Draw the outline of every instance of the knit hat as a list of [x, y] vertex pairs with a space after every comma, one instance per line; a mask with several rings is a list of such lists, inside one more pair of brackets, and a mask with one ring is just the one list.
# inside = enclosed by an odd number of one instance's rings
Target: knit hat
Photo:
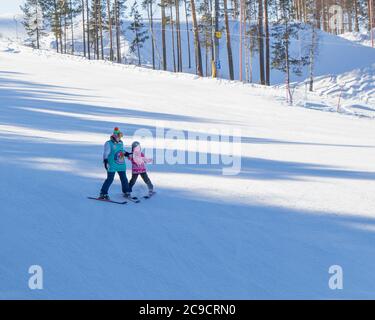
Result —
[[122, 133], [118, 127], [115, 127], [113, 133], [113, 135], [119, 136], [123, 134]]

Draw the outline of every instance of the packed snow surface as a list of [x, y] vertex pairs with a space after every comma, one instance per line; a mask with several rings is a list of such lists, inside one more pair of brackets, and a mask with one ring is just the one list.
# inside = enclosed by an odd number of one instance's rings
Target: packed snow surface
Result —
[[[203, 298], [209, 299], [232, 298], [375, 298], [375, 196], [375, 121], [370, 117], [359, 117], [340, 112], [322, 112], [296, 104], [289, 107], [282, 98], [283, 89], [259, 87], [232, 82], [92, 61], [33, 50], [1, 41], [0, 50], [0, 198], [1, 204], [0, 243], [0, 298], [50, 299], [55, 298], [128, 298], [140, 299]], [[105, 176], [102, 160], [102, 149], [115, 125], [125, 132], [124, 142], [128, 149], [134, 139], [140, 140], [143, 147], [150, 147], [152, 140], [133, 135], [137, 129], [147, 129], [154, 134], [163, 127], [166, 133], [171, 129], [204, 134], [218, 129], [223, 135], [241, 136], [241, 172], [236, 175], [223, 175], [222, 169], [231, 165], [152, 164], [147, 167], [157, 193], [154, 198], [135, 204], [118, 205], [93, 201], [85, 197], [97, 195]], [[153, 144], [159, 149], [206, 152], [205, 146], [174, 139], [164, 140], [159, 136]], [[42, 266], [44, 274], [44, 290], [30, 290], [28, 285], [30, 265]], [[334, 264], [343, 268], [344, 290], [331, 290], [329, 269]], [[109, 193], [114, 200], [122, 200], [117, 179]], [[138, 196], [147, 191], [140, 180], [133, 191]], [[312, 101], [299, 101], [303, 106], [316, 103], [325, 96], [312, 97]], [[231, 154], [222, 141], [218, 143], [222, 153]]]

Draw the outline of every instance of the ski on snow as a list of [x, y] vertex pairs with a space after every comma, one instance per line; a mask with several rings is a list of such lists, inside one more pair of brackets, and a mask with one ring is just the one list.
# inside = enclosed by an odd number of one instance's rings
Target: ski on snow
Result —
[[[126, 201], [118, 201], [102, 199], [95, 197], [86, 197], [89, 199], [105, 202], [113, 203], [118, 204], [125, 204], [129, 202], [129, 201], [135, 203], [140, 203], [140, 200], [136, 197], [125, 197]], [[144, 199], [149, 199], [157, 192], [153, 192], [153, 193], [143, 196]]]
[[123, 202], [111, 200], [106, 199], [102, 199], [94, 197], [88, 197], [88, 199], [96, 200], [99, 201], [112, 203], [119, 204], [125, 204], [128, 202], [126, 201], [121, 201]]
[[143, 196], [144, 199], [149, 199], [153, 196], [154, 196], [156, 192], [151, 192], [153, 193]]
[[138, 203], [141, 201], [136, 197], [125, 197], [126, 200], [136, 203]]

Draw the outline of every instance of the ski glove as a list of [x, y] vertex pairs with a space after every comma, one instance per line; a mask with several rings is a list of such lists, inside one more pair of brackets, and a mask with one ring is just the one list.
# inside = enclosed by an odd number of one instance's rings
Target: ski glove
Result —
[[108, 159], [104, 159], [103, 161], [105, 169], [108, 171]]

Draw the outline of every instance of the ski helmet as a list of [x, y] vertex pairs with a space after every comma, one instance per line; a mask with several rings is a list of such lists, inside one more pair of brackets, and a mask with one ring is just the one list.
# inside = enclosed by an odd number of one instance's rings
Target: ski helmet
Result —
[[134, 141], [132, 144], [132, 150], [133, 150], [138, 146], [140, 146], [140, 143], [138, 141]]

